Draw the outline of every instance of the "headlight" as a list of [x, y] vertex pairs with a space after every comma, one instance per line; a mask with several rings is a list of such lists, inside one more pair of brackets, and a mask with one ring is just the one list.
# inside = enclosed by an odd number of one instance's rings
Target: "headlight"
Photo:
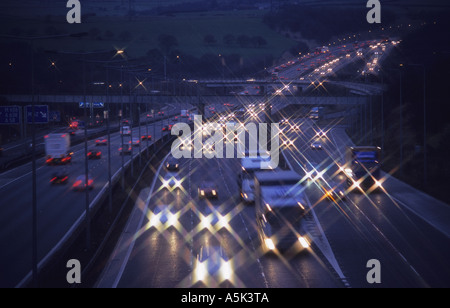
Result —
[[353, 175], [353, 173], [352, 169], [348, 168], [345, 168], [344, 170], [345, 174], [349, 177], [352, 177]]
[[231, 265], [230, 262], [224, 262], [221, 268], [221, 273], [224, 280], [228, 280], [231, 279], [232, 271]]
[[202, 196], [205, 196], [205, 191], [204, 190], [200, 190], [202, 191], [200, 192]]
[[197, 280], [202, 281], [205, 279], [207, 273], [206, 269], [206, 265], [205, 264], [198, 261], [198, 263], [196, 271]]
[[154, 214], [153, 214], [150, 220], [150, 226], [156, 226], [159, 222], [158, 216]]
[[216, 190], [212, 190], [212, 194], [214, 195], [218, 194], [216, 192]]
[[309, 244], [305, 238], [303, 237], [299, 237], [299, 241], [303, 248], [309, 248]]
[[275, 246], [273, 242], [270, 238], [266, 238], [265, 240], [265, 244], [268, 249], [270, 250], [274, 250], [275, 248]]
[[175, 225], [176, 221], [176, 217], [173, 213], [169, 213], [168, 216], [168, 224], [171, 226]]

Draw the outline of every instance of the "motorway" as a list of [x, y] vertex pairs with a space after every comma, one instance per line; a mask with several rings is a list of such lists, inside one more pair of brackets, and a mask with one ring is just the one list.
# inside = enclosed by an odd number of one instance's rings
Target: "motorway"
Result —
[[[236, 158], [220, 159], [182, 159], [178, 174], [182, 181], [181, 192], [164, 190], [162, 180], [168, 172], [162, 163], [158, 170], [158, 175], [142, 196], [134, 214], [137, 218], [130, 221], [125, 231], [128, 236], [118, 243], [116, 250], [98, 283], [98, 287], [216, 287], [278, 288], [317, 287], [450, 287], [450, 268], [447, 261], [450, 257], [450, 242], [448, 236], [408, 210], [410, 204], [400, 204], [390, 192], [390, 179], [386, 177], [382, 191], [367, 194], [357, 191], [347, 191], [347, 199], [332, 201], [324, 197], [324, 188], [331, 187], [344, 180], [337, 165], [342, 159], [343, 148], [349, 143], [343, 127], [336, 126], [324, 128], [328, 130], [322, 150], [312, 150], [309, 145], [316, 139], [317, 125], [309, 119], [301, 118], [290, 121], [299, 125], [301, 130], [287, 130], [286, 134], [295, 144], [283, 150], [289, 166], [299, 174], [305, 175], [303, 163], [316, 162], [326, 170], [322, 180], [304, 181], [302, 188], [307, 196], [309, 210], [303, 221], [303, 226], [312, 242], [312, 246], [299, 254], [282, 253], [264, 254], [258, 237], [254, 205], [242, 203], [239, 197], [237, 175], [241, 169], [240, 160]], [[199, 282], [197, 259], [203, 248], [223, 252], [232, 269], [228, 279], [216, 274], [209, 275]], [[212, 181], [217, 185], [219, 197], [216, 201], [199, 199], [197, 188], [204, 181]], [[381, 284], [370, 285], [366, 279], [368, 271], [367, 262], [372, 259], [380, 260], [381, 267]], [[171, 219], [159, 213], [173, 213]], [[410, 193], [404, 184], [403, 194]], [[448, 218], [449, 212], [447, 207], [444, 211]]]
[[[84, 173], [85, 162], [84, 157], [84, 142], [70, 148], [73, 153], [72, 163], [65, 166], [45, 166], [45, 158], [37, 159], [37, 219], [38, 259], [40, 263], [63, 238], [84, 213], [86, 206], [86, 193], [73, 191], [72, 186], [78, 176]], [[0, 224], [2, 228], [0, 235], [0, 244], [2, 251], [0, 258], [0, 287], [15, 287], [29, 278], [31, 269], [32, 243], [32, 181], [31, 162], [22, 166], [0, 174], [0, 192], [1, 196], [0, 217]], [[94, 188], [89, 193], [89, 203], [95, 200], [108, 182], [108, 146], [95, 146], [95, 140], [90, 140], [88, 144], [88, 150], [95, 149], [102, 151], [102, 159], [89, 160], [88, 165], [89, 171], [94, 180]], [[122, 157], [119, 152], [122, 143], [122, 139], [119, 133], [112, 133], [111, 138], [111, 171], [113, 176], [122, 169]], [[162, 124], [167, 125], [169, 119], [163, 119], [148, 125], [148, 134], [152, 135], [152, 141], [143, 140], [140, 146], [141, 151], [158, 139], [162, 136]], [[69, 179], [66, 185], [53, 185], [49, 182], [54, 173], [63, 170], [69, 174]], [[137, 125], [133, 128], [132, 137], [138, 137], [147, 133], [145, 122], [145, 114], [141, 119], [141, 128]], [[167, 109], [166, 113], [172, 116], [181, 112], [174, 106]], [[124, 155], [124, 166], [130, 162], [131, 155]], [[133, 156], [135, 157], [139, 151], [139, 147], [133, 147]], [[128, 144], [130, 137], [124, 136], [124, 143]], [[84, 130], [76, 133], [83, 134]], [[138, 164], [139, 160], [134, 163]]]
[[[324, 170], [323, 180], [304, 181], [302, 187], [307, 199], [308, 211], [302, 222], [302, 226], [311, 242], [311, 246], [300, 254], [280, 253], [269, 255], [263, 253], [257, 233], [254, 206], [240, 201], [237, 176], [241, 169], [240, 160], [236, 158], [218, 159], [181, 159], [178, 175], [182, 180], [182, 190], [173, 192], [163, 188], [163, 179], [169, 172], [164, 163], [156, 167], [158, 174], [141, 193], [128, 223], [96, 286], [101, 287], [237, 287], [271, 288], [290, 287], [450, 287], [450, 268], [447, 263], [450, 258], [449, 224], [450, 212], [447, 205], [427, 197], [385, 173], [382, 191], [368, 194], [347, 190], [347, 199], [334, 202], [324, 197], [325, 189], [344, 181], [337, 164], [342, 162], [345, 147], [352, 144], [343, 126], [331, 121], [329, 126], [321, 128], [327, 131], [322, 150], [312, 150], [310, 146], [319, 128], [310, 118], [289, 118], [290, 125], [299, 124], [300, 130], [290, 130], [288, 124], [283, 137], [293, 141], [293, 146], [281, 149], [289, 168], [304, 176], [304, 163], [315, 162]], [[20, 286], [31, 274], [31, 168], [28, 164], [0, 174], [0, 192], [2, 199], [0, 210], [0, 243], [3, 252], [0, 257], [0, 287]], [[38, 222], [38, 259], [43, 261], [84, 213], [86, 194], [72, 191], [73, 180], [84, 171], [84, 143], [73, 147], [74, 156], [72, 165], [66, 167], [71, 177], [67, 186], [51, 186], [49, 181], [54, 171], [65, 167], [44, 166], [44, 159], [37, 160]], [[287, 81], [301, 78], [314, 83], [314, 87], [359, 58], [355, 51], [341, 48], [330, 48], [330, 53], [307, 57], [279, 72], [278, 76]], [[89, 195], [89, 203], [98, 197], [107, 183], [107, 147], [99, 147], [103, 153], [102, 159], [89, 161], [89, 169], [95, 181], [95, 188]], [[209, 259], [227, 259], [231, 270], [220, 275], [209, 275], [201, 281], [197, 259], [205, 251], [209, 251]], [[378, 42], [364, 42], [364, 63], [370, 63], [374, 73], [388, 50], [380, 57], [374, 54], [383, 47], [370, 48]], [[122, 166], [122, 160], [117, 150], [121, 144], [121, 136], [116, 133], [111, 135], [112, 163], [112, 175], [116, 174]], [[380, 260], [381, 267], [381, 284], [372, 285], [367, 282], [367, 262], [372, 259]], [[219, 196], [217, 200], [199, 199], [198, 188], [205, 180], [216, 184]], [[156, 139], [161, 137], [162, 120], [148, 126], [149, 133]], [[228, 109], [212, 100], [205, 110], [226, 113]], [[287, 87], [273, 93], [288, 95], [291, 89]], [[285, 106], [273, 106], [272, 113], [281, 112]], [[252, 119], [264, 122], [263, 111]], [[253, 85], [246, 88], [249, 94], [257, 94]], [[139, 127], [133, 127], [133, 136], [138, 136]], [[173, 115], [179, 114], [179, 109], [172, 108]], [[140, 134], [144, 134], [146, 129], [143, 123]], [[130, 158], [126, 155], [123, 162], [128, 163]], [[89, 149], [95, 142], [89, 141]]]

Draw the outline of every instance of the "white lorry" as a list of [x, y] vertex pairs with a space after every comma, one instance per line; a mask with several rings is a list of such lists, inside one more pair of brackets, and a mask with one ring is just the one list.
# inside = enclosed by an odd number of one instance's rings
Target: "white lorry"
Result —
[[126, 136], [130, 136], [131, 134], [131, 128], [128, 126], [122, 126], [121, 131], [121, 135]]
[[310, 241], [307, 237], [302, 226], [302, 220], [306, 212], [306, 201], [303, 189], [300, 184], [302, 177], [293, 171], [275, 171], [273, 172], [257, 172], [254, 174], [255, 200], [255, 208], [258, 234], [262, 244], [263, 251], [268, 252], [276, 249], [285, 251], [294, 249], [297, 251], [310, 247]]
[[44, 138], [45, 140], [46, 162], [47, 165], [61, 165], [70, 163], [72, 159], [72, 154], [74, 154], [70, 152], [70, 135], [66, 133], [54, 133], [46, 135]]

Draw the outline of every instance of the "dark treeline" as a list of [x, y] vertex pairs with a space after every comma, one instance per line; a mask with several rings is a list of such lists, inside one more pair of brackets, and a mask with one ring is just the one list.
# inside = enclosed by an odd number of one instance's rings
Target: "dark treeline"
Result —
[[[367, 22], [366, 17], [368, 10], [362, 4], [360, 8], [347, 7], [327, 6], [285, 5], [279, 10], [267, 13], [264, 18], [264, 22], [272, 29], [279, 31], [299, 32], [306, 39], [312, 39], [320, 43], [328, 43], [333, 37], [345, 34], [363, 32], [375, 27]], [[383, 11], [382, 19], [384, 24], [392, 24], [395, 20], [395, 15], [387, 11]]]

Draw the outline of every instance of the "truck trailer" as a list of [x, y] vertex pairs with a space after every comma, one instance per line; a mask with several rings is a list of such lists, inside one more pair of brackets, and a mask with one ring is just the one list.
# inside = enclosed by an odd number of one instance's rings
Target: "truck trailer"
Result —
[[66, 133], [63, 134], [59, 133], [54, 133], [44, 136], [45, 143], [46, 159], [46, 165], [62, 165], [70, 163], [72, 160], [72, 154], [74, 154], [70, 152], [70, 135]]

